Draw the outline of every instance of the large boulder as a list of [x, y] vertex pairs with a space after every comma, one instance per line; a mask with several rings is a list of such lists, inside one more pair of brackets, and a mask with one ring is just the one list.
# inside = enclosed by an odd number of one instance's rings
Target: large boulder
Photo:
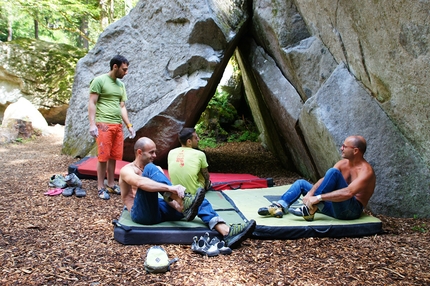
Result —
[[[149, 136], [158, 144], [159, 163], [163, 163], [169, 150], [178, 144], [176, 134], [184, 126], [193, 126], [198, 120], [219, 83], [224, 69], [235, 48], [243, 79], [247, 100], [261, 134], [262, 143], [273, 152], [287, 169], [294, 169], [313, 181], [324, 175], [325, 171], [340, 159], [339, 147], [346, 137], [353, 134], [363, 135], [369, 141], [366, 157], [374, 168], [377, 176], [377, 189], [368, 206], [373, 212], [396, 216], [429, 216], [430, 176], [430, 128], [428, 112], [430, 106], [428, 72], [430, 68], [428, 14], [430, 6], [429, 1], [358, 1], [252, 0], [252, 23], [245, 1], [187, 1], [179, 3], [160, 1], [156, 2], [140, 1], [130, 15], [107, 28], [92, 51], [78, 63], [66, 122], [63, 152], [75, 156], [84, 156], [94, 151], [94, 142], [88, 133], [88, 118], [87, 111], [89, 82], [94, 76], [108, 72], [108, 63], [111, 57], [119, 53], [125, 55], [131, 63], [128, 75], [124, 78], [129, 98], [126, 104], [138, 136]], [[133, 140], [125, 138], [124, 160], [133, 160]]]
[[[223, 74], [224, 69], [233, 53], [242, 30], [248, 18], [246, 2], [242, 1], [206, 1], [200, 0], [175, 2], [169, 1], [140, 1], [128, 16], [109, 26], [101, 35], [96, 45], [77, 65], [73, 88], [73, 93], [67, 115], [63, 152], [75, 156], [86, 156], [94, 147], [94, 142], [88, 132], [89, 125], [87, 112], [89, 84], [92, 78], [109, 71], [109, 60], [116, 54], [123, 54], [130, 61], [129, 72], [123, 79], [127, 88], [128, 99], [126, 103], [129, 117], [137, 133], [135, 139], [125, 139], [124, 160], [134, 160], [133, 147], [135, 140], [142, 136], [148, 136], [156, 142], [158, 150], [157, 163], [163, 164], [170, 149], [178, 145], [177, 134], [183, 126], [193, 126], [198, 120], [214, 92]], [[124, 128], [126, 136], [128, 131]]]
[[73, 79], [75, 66], [78, 59], [84, 56], [85, 52], [70, 45], [50, 43], [39, 40], [29, 39], [19, 39], [9, 42], [0, 42], [0, 118], [2, 117], [7, 106], [21, 98], [29, 100], [39, 111], [44, 117], [48, 123], [55, 124], [64, 124], [69, 101], [71, 94], [71, 83]]
[[[344, 62], [350, 73], [369, 90], [369, 95], [375, 98], [380, 106], [397, 127], [399, 131], [418, 152], [426, 164], [430, 166], [430, 126], [429, 122], [430, 98], [428, 94], [430, 83], [428, 75], [430, 66], [429, 54], [430, 50], [430, 29], [428, 15], [430, 8], [430, 1], [409, 1], [405, 0], [397, 1], [384, 0], [378, 1], [338, 1], [324, 0], [315, 2], [311, 1], [297, 0], [295, 2], [312, 35], [318, 36], [327, 47], [333, 55], [337, 62]], [[427, 183], [427, 193], [430, 188]]]
[[299, 123], [308, 147], [320, 173], [324, 172], [340, 159], [340, 147], [347, 136], [359, 134], [365, 137], [368, 143], [368, 148], [364, 157], [373, 167], [377, 176], [377, 185], [368, 207], [373, 211], [385, 214], [410, 217], [418, 213], [421, 202], [430, 202], [429, 181], [429, 170], [415, 149], [400, 132], [384, 111], [380, 107], [377, 101], [369, 95], [368, 91], [349, 73], [344, 64], [340, 64], [316, 95], [306, 102], [300, 116]]

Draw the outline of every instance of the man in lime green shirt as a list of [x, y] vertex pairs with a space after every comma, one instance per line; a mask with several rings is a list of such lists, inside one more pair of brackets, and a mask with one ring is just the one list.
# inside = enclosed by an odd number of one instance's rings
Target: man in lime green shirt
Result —
[[[121, 55], [117, 55], [110, 60], [110, 72], [99, 76], [93, 79], [90, 84], [90, 94], [88, 110], [90, 123], [89, 132], [92, 137], [96, 138], [98, 149], [97, 180], [98, 184], [98, 193], [99, 197], [106, 200], [110, 198], [108, 192], [113, 193], [120, 194], [120, 187], [114, 183], [114, 174], [117, 160], [121, 160], [123, 155], [123, 146], [124, 140], [122, 128], [122, 122], [125, 123], [133, 139], [135, 132], [128, 118], [128, 114], [125, 105], [127, 96], [124, 83], [120, 80], [127, 74], [129, 63], [127, 59]], [[104, 180], [107, 172], [107, 184], [105, 187]]]
[[[208, 191], [210, 184], [210, 178], [206, 156], [203, 152], [197, 149], [198, 147], [199, 138], [195, 132], [194, 128], [185, 128], [181, 131], [179, 140], [182, 146], [170, 151], [168, 157], [168, 170], [171, 181], [178, 182], [185, 187], [186, 187], [187, 191], [194, 195], [198, 188], [203, 188]], [[185, 137], [189, 137], [185, 141]]]
[[[168, 155], [168, 170], [172, 185], [183, 185], [188, 193], [195, 194], [198, 188], [205, 188], [206, 192], [211, 185], [206, 156], [203, 152], [197, 149], [199, 140], [194, 128], [183, 128], [178, 135], [181, 146], [170, 151]], [[214, 229], [222, 235], [227, 246], [231, 248], [235, 248], [239, 246], [241, 242], [245, 240], [251, 236], [255, 228], [256, 224], [254, 219], [242, 224], [233, 224], [230, 226], [217, 214], [208, 200], [204, 199], [199, 208], [197, 215], [210, 229]]]

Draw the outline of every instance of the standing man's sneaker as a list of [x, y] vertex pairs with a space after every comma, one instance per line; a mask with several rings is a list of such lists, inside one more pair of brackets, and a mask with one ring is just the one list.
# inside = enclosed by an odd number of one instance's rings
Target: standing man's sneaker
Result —
[[279, 218], [282, 218], [284, 213], [282, 206], [278, 203], [273, 201], [271, 205], [267, 207], [263, 207], [258, 210], [258, 214], [261, 215], [267, 216], [268, 215]]
[[99, 198], [100, 198], [104, 200], [109, 200], [110, 198], [110, 197], [106, 189], [105, 188], [101, 188], [103, 189], [98, 190], [98, 194]]
[[114, 187], [106, 186], [106, 189], [108, 193], [120, 195], [121, 194], [120, 189], [121, 188], [117, 185], [112, 186]]
[[203, 201], [205, 197], [205, 190], [202, 188], [198, 188], [195, 195], [194, 196], [188, 193], [185, 193], [185, 195], [183, 199], [183, 214], [185, 218], [186, 221], [191, 221], [194, 219], [198, 212], [198, 210]]
[[237, 247], [245, 240], [250, 237], [255, 229], [256, 225], [256, 224], [255, 220], [251, 220], [245, 224], [234, 224], [230, 226], [229, 234], [224, 237], [224, 241], [225, 241], [227, 247], [233, 249]]

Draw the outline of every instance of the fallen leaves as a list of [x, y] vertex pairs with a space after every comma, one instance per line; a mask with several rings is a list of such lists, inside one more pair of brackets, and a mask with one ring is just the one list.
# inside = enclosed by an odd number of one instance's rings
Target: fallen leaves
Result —
[[[96, 181], [83, 179], [83, 186], [89, 194], [84, 198], [56, 196], [50, 197], [42, 195], [47, 191], [49, 178], [54, 174], [66, 173], [69, 165], [78, 160], [61, 154], [61, 140], [53, 140], [49, 137], [40, 137], [34, 141], [23, 144], [1, 145], [0, 175], [0, 214], [2, 218], [0, 225], [0, 285], [211, 285], [366, 285], [430, 285], [429, 233], [430, 219], [407, 219], [378, 216], [383, 222], [383, 228], [386, 234], [359, 238], [309, 238], [293, 240], [248, 240], [230, 255], [209, 258], [192, 253], [189, 245], [164, 245], [170, 258], [179, 257], [179, 261], [171, 266], [171, 271], [164, 274], [146, 274], [143, 264], [148, 245], [121, 245], [113, 239], [112, 219], [117, 219], [123, 207], [119, 196], [112, 196], [108, 202], [98, 199], [96, 192]], [[272, 177], [278, 185], [292, 183], [298, 176], [281, 168], [279, 162], [257, 143], [244, 142], [224, 145], [218, 149], [206, 151], [210, 162], [211, 172], [234, 172], [249, 173], [262, 177]]]

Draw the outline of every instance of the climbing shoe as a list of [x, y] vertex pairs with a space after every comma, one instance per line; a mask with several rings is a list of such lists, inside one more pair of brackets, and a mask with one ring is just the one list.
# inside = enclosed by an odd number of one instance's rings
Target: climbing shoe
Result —
[[271, 205], [267, 207], [263, 207], [258, 210], [258, 213], [259, 215], [268, 216], [268, 215], [279, 218], [282, 218], [284, 213], [283, 210], [282, 206], [278, 203], [273, 201]]
[[202, 188], [198, 188], [195, 195], [191, 195], [190, 193], [185, 193], [185, 195], [183, 199], [183, 214], [185, 218], [186, 221], [191, 221], [194, 219], [198, 212], [198, 210], [203, 201], [205, 197], [205, 190]]
[[250, 220], [249, 222], [245, 223], [238, 224], [234, 224], [230, 225], [230, 229], [228, 235], [225, 236], [224, 239], [226, 246], [232, 249], [236, 248], [237, 247], [245, 240], [251, 236], [256, 226], [256, 224], [255, 220]]

